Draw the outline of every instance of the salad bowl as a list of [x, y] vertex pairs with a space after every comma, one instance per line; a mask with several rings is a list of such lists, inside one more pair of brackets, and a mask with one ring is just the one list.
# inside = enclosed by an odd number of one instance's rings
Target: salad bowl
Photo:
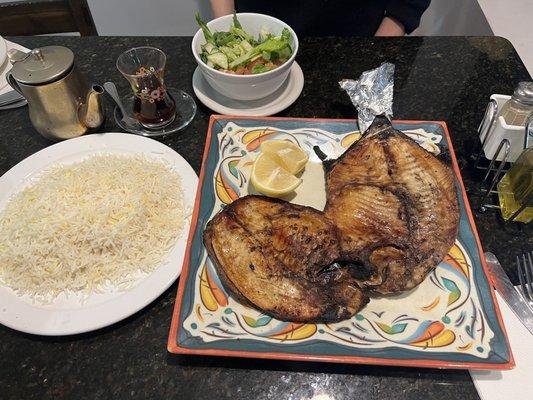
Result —
[[[192, 51], [202, 75], [213, 89], [225, 96], [237, 100], [255, 100], [263, 98], [275, 92], [285, 81], [288, 77], [298, 50], [298, 37], [292, 28], [280, 20], [267, 15], [252, 13], [239, 13], [235, 15], [241, 24], [244, 31], [254, 37], [258, 37], [261, 32], [267, 32], [274, 35], [280, 35], [285, 27], [290, 33], [290, 42], [292, 53], [288, 60], [276, 68], [269, 71], [254, 74], [244, 75], [235, 74], [218, 70], [205, 63], [201, 58], [202, 47], [206, 42], [203, 32], [200, 28], [194, 36], [192, 42]], [[211, 32], [225, 32], [229, 30], [233, 22], [233, 15], [226, 15], [208, 22], [207, 26]]]

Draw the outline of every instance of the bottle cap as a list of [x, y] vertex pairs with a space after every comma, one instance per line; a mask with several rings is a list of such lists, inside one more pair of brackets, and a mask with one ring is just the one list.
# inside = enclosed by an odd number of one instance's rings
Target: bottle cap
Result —
[[513, 98], [524, 104], [533, 105], [533, 82], [524, 81], [519, 83], [515, 90], [513, 94]]

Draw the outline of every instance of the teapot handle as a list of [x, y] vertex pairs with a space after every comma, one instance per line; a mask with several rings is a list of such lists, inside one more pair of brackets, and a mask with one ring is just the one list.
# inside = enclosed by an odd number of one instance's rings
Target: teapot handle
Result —
[[24, 95], [20, 87], [12, 75], [10, 71], [6, 73], [6, 79], [9, 85], [16, 91], [20, 94], [24, 96]]

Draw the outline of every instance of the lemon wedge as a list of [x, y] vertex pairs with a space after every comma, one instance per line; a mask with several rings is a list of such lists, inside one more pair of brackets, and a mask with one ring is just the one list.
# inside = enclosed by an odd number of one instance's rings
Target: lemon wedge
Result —
[[262, 153], [269, 154], [287, 171], [291, 174], [295, 175], [302, 171], [308, 161], [308, 155], [298, 146], [286, 140], [271, 140], [261, 143], [261, 149]]
[[261, 153], [256, 159], [253, 166], [251, 177], [251, 182], [257, 191], [272, 197], [281, 197], [295, 190], [300, 185], [301, 180], [289, 172], [282, 166], [281, 166], [276, 158], [266, 153]]

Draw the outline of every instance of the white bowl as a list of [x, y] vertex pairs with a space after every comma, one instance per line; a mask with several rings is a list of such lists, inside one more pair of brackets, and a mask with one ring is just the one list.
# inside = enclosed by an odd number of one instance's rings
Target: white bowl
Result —
[[[291, 32], [291, 45], [293, 52], [290, 58], [283, 64], [273, 70], [262, 73], [250, 75], [237, 75], [219, 71], [207, 65], [200, 59], [201, 45], [205, 43], [205, 38], [200, 28], [192, 39], [192, 51], [202, 74], [208, 83], [217, 91], [227, 97], [238, 100], [256, 100], [270, 95], [282, 85], [288, 76], [298, 49], [298, 39], [292, 28], [280, 20], [267, 15], [252, 13], [238, 13], [237, 17], [243, 28], [250, 35], [257, 37], [263, 28], [276, 35], [280, 35], [284, 27]], [[207, 23], [211, 31], [228, 31], [232, 23], [233, 15], [226, 15], [213, 20]]]

